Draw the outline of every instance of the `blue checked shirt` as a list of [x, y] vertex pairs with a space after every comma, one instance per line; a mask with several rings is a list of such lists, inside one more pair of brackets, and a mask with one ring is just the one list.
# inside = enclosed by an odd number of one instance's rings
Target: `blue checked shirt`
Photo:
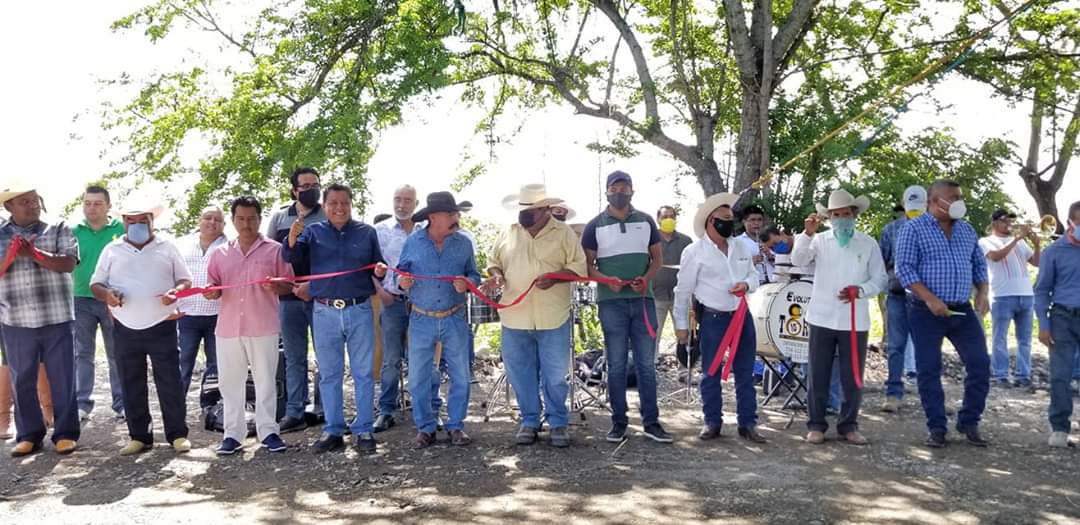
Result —
[[889, 287], [888, 291], [892, 293], [902, 293], [902, 287], [895, 273], [896, 242], [900, 231], [904, 225], [908, 222], [908, 218], [904, 217], [893, 221], [887, 224], [882, 231], [879, 243], [881, 253], [889, 278]]
[[[21, 328], [38, 328], [74, 320], [74, 307], [72, 274], [52, 271], [43, 268], [27, 257], [18, 257], [0, 280], [0, 323]], [[58, 255], [64, 255], [79, 258], [78, 243], [70, 228], [62, 223], [51, 225], [40, 222], [26, 228], [20, 227], [9, 221], [0, 228], [0, 260], [7, 256], [7, 251], [13, 237], [17, 235], [25, 239], [35, 236], [33, 243], [38, 249]]]
[[[473, 246], [469, 239], [459, 232], [453, 233], [446, 238], [441, 252], [437, 250], [435, 244], [430, 238], [426, 228], [415, 231], [407, 238], [396, 268], [419, 275], [464, 276], [475, 284], [480, 283], [480, 275], [476, 267]], [[437, 311], [447, 310], [465, 302], [467, 293], [456, 293], [451, 282], [421, 279], [417, 279], [407, 293], [412, 303], [426, 310]]]
[[935, 218], [928, 213], [909, 221], [900, 231], [896, 246], [895, 272], [903, 287], [909, 289], [916, 283], [921, 283], [944, 303], [963, 303], [971, 300], [972, 286], [988, 282], [987, 265], [982, 251], [978, 245], [978, 237], [973, 227], [968, 223], [958, 220], [954, 222], [951, 238], [947, 238]]

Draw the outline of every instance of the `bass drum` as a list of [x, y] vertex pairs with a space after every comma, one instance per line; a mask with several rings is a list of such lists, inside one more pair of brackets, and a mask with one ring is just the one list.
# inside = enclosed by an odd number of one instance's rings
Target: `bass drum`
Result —
[[757, 338], [757, 353], [767, 355], [780, 355], [790, 359], [795, 363], [808, 363], [809, 327], [805, 319], [812, 292], [812, 283], [799, 280], [795, 281], [764, 284], [751, 294], [748, 300], [749, 312], [753, 317]]

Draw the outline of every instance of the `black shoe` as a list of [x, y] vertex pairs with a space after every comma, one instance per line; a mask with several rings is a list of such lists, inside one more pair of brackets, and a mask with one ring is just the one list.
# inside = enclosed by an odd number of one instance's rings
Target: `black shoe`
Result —
[[759, 444], [764, 444], [768, 442], [767, 439], [757, 432], [756, 427], [738, 427], [738, 435], [745, 440]]
[[645, 436], [659, 443], [673, 443], [673, 437], [668, 433], [664, 429], [659, 423], [654, 423], [649, 425], [645, 426], [644, 431]]
[[322, 433], [320, 439], [313, 443], [312, 447], [314, 453], [318, 454], [328, 452], [340, 450], [344, 448], [345, 444], [342, 436], [338, 436], [326, 433]]
[[368, 433], [360, 433], [354, 436], [353, 448], [361, 453], [374, 453], [378, 447], [373, 433]]
[[626, 438], [627, 430], [627, 425], [616, 423], [610, 429], [606, 436], [606, 440], [611, 443], [620, 443]]
[[436, 425], [436, 432], [444, 431], [445, 429], [445, 423], [444, 419], [440, 416], [437, 416]]
[[930, 448], [943, 448], [947, 445], [946, 438], [946, 434], [943, 432], [931, 432], [926, 439], [925, 445]]
[[289, 416], [286, 416], [279, 421], [279, 432], [283, 434], [293, 432], [305, 430], [308, 426], [305, 420], [301, 418], [297, 418]]
[[519, 445], [531, 445], [535, 443], [537, 439], [538, 429], [522, 425], [515, 435], [515, 443]]
[[716, 439], [722, 437], [721, 431], [722, 425], [720, 425], [713, 427], [708, 425], [704, 425], [698, 435], [698, 439], [705, 441]]
[[395, 421], [392, 415], [379, 415], [376, 419], [374, 423], [373, 429], [374, 433], [380, 433], [390, 429], [395, 425]]
[[981, 448], [989, 447], [990, 442], [981, 436], [977, 427], [963, 428], [957, 427], [957, 430], [965, 436], [968, 443], [973, 446]]
[[996, 379], [998, 380], [993, 380], [992, 385], [999, 388], [1003, 388], [1007, 389], [1012, 387], [1012, 385], [1008, 379]]
[[1033, 385], [1029, 379], [1018, 379], [1013, 382], [1013, 387], [1020, 389], [1026, 389], [1031, 390]]

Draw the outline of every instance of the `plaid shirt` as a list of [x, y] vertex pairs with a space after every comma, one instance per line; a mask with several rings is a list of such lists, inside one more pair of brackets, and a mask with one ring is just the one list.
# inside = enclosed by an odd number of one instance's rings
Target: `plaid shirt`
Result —
[[[23, 328], [38, 328], [74, 320], [73, 284], [71, 274], [51, 271], [38, 266], [30, 257], [18, 257], [0, 281], [0, 323]], [[60, 255], [79, 257], [78, 243], [71, 230], [61, 222], [54, 225], [39, 222], [27, 228], [22, 228], [10, 222], [0, 227], [0, 260], [6, 257], [12, 238], [17, 235], [25, 239], [35, 235], [34, 244], [40, 250]]]
[[[207, 269], [212, 252], [217, 248], [228, 243], [227, 238], [223, 235], [213, 241], [204, 253], [202, 249], [198, 233], [179, 239], [176, 244], [185, 264], [192, 274], [192, 287], [205, 287], [208, 283]], [[180, 299], [178, 303], [180, 311], [187, 315], [200, 316], [215, 316], [219, 314], [220, 302], [216, 300], [207, 300], [200, 294]]]
[[972, 225], [962, 221], [954, 221], [951, 238], [946, 238], [942, 229], [935, 218], [928, 213], [907, 222], [900, 232], [896, 245], [895, 271], [902, 285], [909, 290], [912, 284], [921, 282], [944, 303], [961, 303], [970, 301], [973, 283], [980, 284], [988, 282], [987, 264], [978, 243], [978, 237]]

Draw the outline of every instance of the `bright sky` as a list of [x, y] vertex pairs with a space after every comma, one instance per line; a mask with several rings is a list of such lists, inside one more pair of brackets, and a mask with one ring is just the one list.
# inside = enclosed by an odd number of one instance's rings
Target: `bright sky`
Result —
[[[191, 40], [171, 39], [154, 47], [138, 32], [111, 33], [109, 23], [149, 0], [111, 0], [107, 2], [38, 1], [9, 3], [0, 9], [0, 67], [8, 74], [0, 89], [5, 108], [0, 140], [11, 173], [32, 176], [53, 210], [78, 196], [84, 184], [108, 169], [98, 156], [109, 136], [100, 130], [96, 116], [106, 95], [98, 83], [127, 71], [137, 80], [156, 70], [168, 71], [191, 56]], [[553, 107], [527, 116], [523, 131], [498, 147], [498, 161], [458, 198], [473, 200], [477, 219], [503, 223], [514, 220], [498, 203], [524, 183], [545, 182], [553, 195], [567, 199], [583, 223], [600, 208], [599, 176], [620, 168], [635, 177], [635, 206], [652, 212], [659, 204], [678, 203], [691, 210], [703, 197], [694, 180], [674, 177], [679, 165], [651, 146], [635, 159], [616, 159], [586, 151], [585, 145], [610, 135], [615, 128], [590, 117], [574, 116], [568, 107]], [[406, 123], [383, 134], [369, 170], [375, 202], [368, 215], [390, 210], [391, 193], [397, 185], [407, 182], [417, 187], [421, 194], [448, 188], [455, 175], [478, 160], [488, 159], [488, 146], [471, 132], [480, 114], [462, 107], [451, 93], [445, 93], [431, 104], [417, 104], [406, 113]], [[961, 140], [972, 144], [986, 137], [1003, 137], [1022, 145], [1027, 141], [1026, 107], [1010, 108], [1002, 101], [991, 99], [988, 90], [972, 82], [951, 80], [938, 85], [942, 102], [952, 107], [940, 114], [930, 107], [917, 105], [897, 123], [904, 130], [914, 131], [930, 125], [951, 125]], [[1035, 207], [1011, 165], [999, 177], [1006, 190], [1029, 217], [1035, 217]], [[1057, 200], [1061, 209], [1080, 197], [1080, 160], [1075, 159]], [[690, 232], [689, 220], [685, 218], [679, 229]]]

